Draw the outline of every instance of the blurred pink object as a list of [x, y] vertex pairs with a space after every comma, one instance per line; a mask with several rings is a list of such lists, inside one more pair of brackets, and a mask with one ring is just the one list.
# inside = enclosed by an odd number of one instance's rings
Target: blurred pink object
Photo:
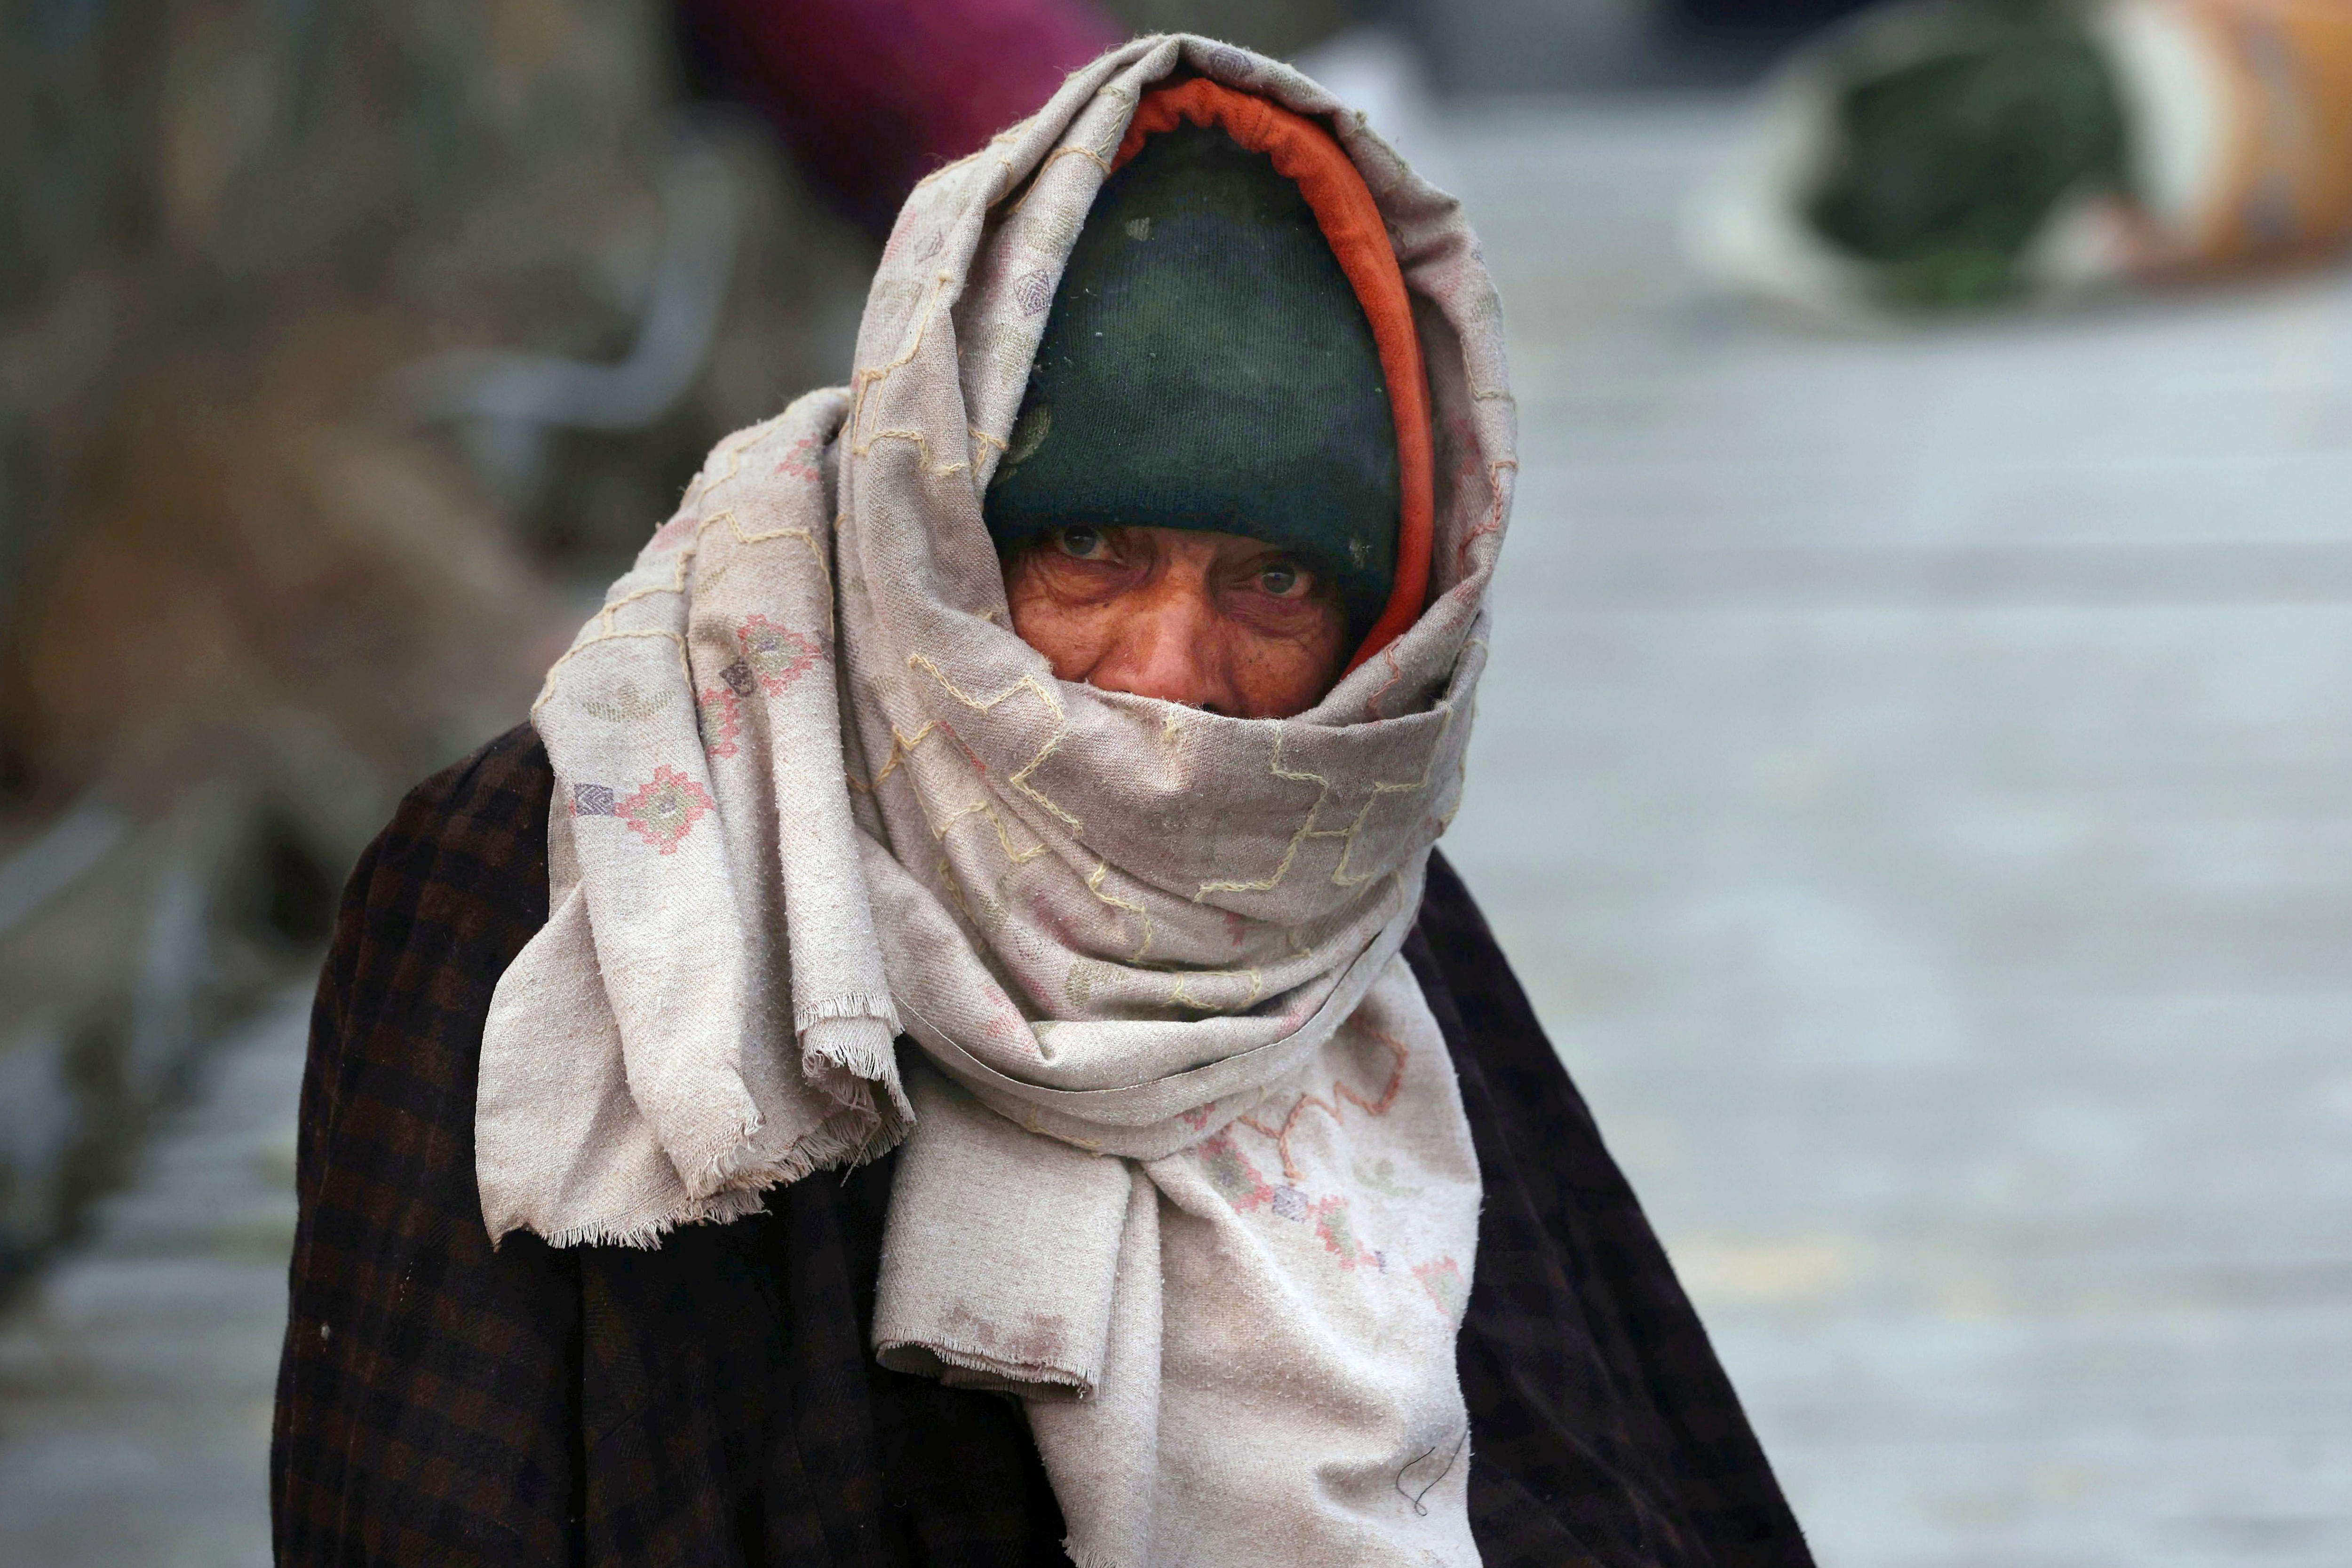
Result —
[[733, 91], [755, 103], [777, 124], [814, 177], [835, 192], [868, 227], [883, 233], [909, 189], [925, 174], [982, 146], [990, 136], [1042, 106], [1067, 73], [1122, 39], [1123, 30], [1086, 0], [679, 0], [692, 44]]

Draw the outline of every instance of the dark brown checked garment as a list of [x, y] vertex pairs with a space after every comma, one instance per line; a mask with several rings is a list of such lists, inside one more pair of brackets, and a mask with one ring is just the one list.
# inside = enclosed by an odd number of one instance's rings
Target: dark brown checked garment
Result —
[[[546, 819], [552, 776], [535, 735], [520, 727], [416, 789], [352, 874], [318, 998], [301, 1106], [299, 1226], [270, 1473], [277, 1560], [281, 1565], [818, 1565], [1066, 1568], [1060, 1515], [1016, 1404], [880, 1368], [866, 1342], [893, 1161], [804, 1180], [772, 1195], [768, 1215], [677, 1231], [660, 1249], [551, 1249], [524, 1233], [491, 1251], [478, 1207], [472, 1144], [477, 1057], [494, 983], [546, 916]], [[1811, 1558], [1748, 1422], [1669, 1264], [1469, 896], [1443, 860], [1433, 860], [1422, 919], [1405, 950], [1454, 1054], [1485, 1183], [1475, 1273], [1458, 1361], [1473, 1424], [1469, 1516], [1487, 1568], [1805, 1568]]]

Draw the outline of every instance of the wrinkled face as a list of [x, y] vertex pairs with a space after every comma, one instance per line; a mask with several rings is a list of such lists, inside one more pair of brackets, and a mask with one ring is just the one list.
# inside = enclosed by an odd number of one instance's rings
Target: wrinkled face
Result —
[[1290, 717], [1314, 706], [1335, 683], [1345, 652], [1345, 618], [1335, 594], [1294, 557], [1257, 540], [1227, 534], [1155, 528], [1072, 526], [1022, 549], [1005, 561], [1005, 582], [1014, 632], [1047, 657], [1057, 678], [1246, 718]]

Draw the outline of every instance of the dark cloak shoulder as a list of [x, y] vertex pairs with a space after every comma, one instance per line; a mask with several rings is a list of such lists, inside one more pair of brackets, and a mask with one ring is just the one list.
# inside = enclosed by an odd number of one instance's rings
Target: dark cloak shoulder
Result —
[[[892, 1161], [774, 1193], [767, 1215], [676, 1232], [660, 1249], [552, 1249], [525, 1234], [489, 1249], [474, 1186], [472, 1127], [478, 1051], [495, 981], [546, 916], [545, 834], [552, 775], [536, 736], [516, 729], [414, 791], [352, 873], [316, 1003], [299, 1133], [299, 1216], [270, 1469], [276, 1552], [279, 1564], [822, 1565], [1066, 1566], [1059, 1513], [1015, 1404], [881, 1369], [865, 1345]], [[1486, 1185], [1475, 1272], [1458, 1360], [1473, 1422], [1469, 1504], [1487, 1568], [1809, 1566], [1803, 1541], [1693, 1309], [1474, 904], [1449, 866], [1433, 859], [1421, 919], [1406, 950], [1454, 1054]]]

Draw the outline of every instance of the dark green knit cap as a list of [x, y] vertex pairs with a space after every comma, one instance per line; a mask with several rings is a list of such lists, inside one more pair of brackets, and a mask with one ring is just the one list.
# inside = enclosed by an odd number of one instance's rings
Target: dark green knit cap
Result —
[[1218, 128], [1184, 125], [1154, 136], [1101, 187], [1062, 276], [1011, 442], [987, 496], [986, 520], [1001, 549], [1012, 549], [1055, 528], [1132, 526], [1230, 532], [1284, 548], [1338, 589], [1354, 635], [1361, 636], [1386, 605], [1393, 575], [1401, 498], [1395, 427], [1371, 325], [1307, 204], [1293, 183]]

